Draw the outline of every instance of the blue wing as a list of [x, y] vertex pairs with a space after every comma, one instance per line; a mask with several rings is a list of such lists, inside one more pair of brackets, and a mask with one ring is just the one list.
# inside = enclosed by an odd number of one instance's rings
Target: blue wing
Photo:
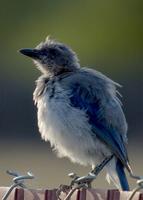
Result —
[[[126, 165], [128, 159], [126, 150], [123, 139], [122, 134], [118, 133], [118, 128], [114, 124], [114, 120], [110, 122], [107, 118], [106, 104], [108, 106], [108, 102], [102, 102], [106, 99], [102, 99], [98, 93], [103, 91], [96, 91], [96, 87], [94, 91], [92, 85], [87, 87], [87, 88], [82, 84], [78, 83], [74, 83], [72, 86], [70, 100], [71, 104], [75, 107], [85, 111], [89, 120], [89, 122], [92, 128], [92, 132], [96, 134], [97, 137], [105, 143], [107, 144], [107, 145], [116, 156], [121, 160], [124, 165]], [[114, 100], [110, 95], [108, 99], [109, 103]], [[115, 111], [116, 107], [115, 109], [116, 100], [113, 105], [114, 105], [113, 108]]]

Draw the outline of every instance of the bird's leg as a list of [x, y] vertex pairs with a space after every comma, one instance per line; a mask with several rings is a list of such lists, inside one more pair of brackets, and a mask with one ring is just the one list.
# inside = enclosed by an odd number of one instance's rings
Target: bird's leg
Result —
[[127, 169], [131, 178], [139, 180], [143, 180], [143, 176], [139, 176], [134, 174], [131, 167], [129, 163], [127, 161]]
[[143, 176], [141, 176], [135, 175], [129, 165], [129, 174], [131, 178], [139, 180], [143, 180]]
[[96, 175], [97, 176], [108, 162], [112, 159], [114, 155], [113, 155], [106, 157], [102, 162], [93, 169], [90, 173]]
[[91, 184], [94, 179], [96, 179], [97, 176], [108, 162], [112, 159], [114, 155], [110, 155], [112, 156], [107, 157], [98, 165], [86, 176], [80, 177], [73, 173], [69, 174], [69, 175], [73, 180], [71, 182], [71, 187], [75, 184], [80, 185], [80, 184], [85, 187], [91, 187]]

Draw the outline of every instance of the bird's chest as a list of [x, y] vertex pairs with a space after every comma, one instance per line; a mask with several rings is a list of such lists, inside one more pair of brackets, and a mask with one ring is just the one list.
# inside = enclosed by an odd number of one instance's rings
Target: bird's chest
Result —
[[57, 143], [57, 141], [54, 141], [59, 137], [67, 137], [69, 132], [76, 132], [76, 134], [79, 134], [79, 130], [74, 130], [77, 129], [82, 125], [80, 124], [86, 121], [87, 123], [87, 118], [85, 112], [81, 110], [75, 108], [71, 106], [70, 101], [70, 91], [66, 91], [57, 83], [51, 87], [47, 87], [43, 93], [40, 98], [39, 97], [37, 102], [38, 114], [38, 121], [39, 129], [43, 138], [46, 140], [50, 140], [51, 143]]
[[[65, 91], [57, 84], [54, 89], [54, 93], [52, 94], [51, 90], [47, 90], [37, 101], [38, 115], [38, 122], [39, 130], [43, 139], [47, 141], [48, 140], [60, 156], [65, 156], [70, 157], [73, 161], [78, 162], [83, 162], [80, 160], [85, 160], [85, 155], [88, 154], [90, 149], [94, 148], [95, 145], [91, 136], [91, 128], [88, 122], [88, 119], [86, 115], [85, 111], [72, 107], [70, 103], [69, 95], [69, 91]], [[73, 156], [76, 154], [78, 156]]]
[[35, 90], [35, 100], [37, 104], [38, 112], [37, 111], [38, 117], [38, 124], [39, 130], [43, 139], [50, 142], [51, 146], [55, 149], [59, 156], [63, 157], [68, 157], [74, 162], [86, 165], [87, 164], [93, 164], [95, 161], [95, 156], [103, 146], [96, 138], [95, 132], [94, 135], [94, 140], [93, 138], [91, 128], [88, 117], [85, 111], [78, 108], [72, 106], [70, 102], [70, 96], [71, 98], [70, 90], [66, 90], [61, 87], [59, 83], [55, 83], [55, 84], [47, 88], [41, 87], [41, 91], [38, 89]]

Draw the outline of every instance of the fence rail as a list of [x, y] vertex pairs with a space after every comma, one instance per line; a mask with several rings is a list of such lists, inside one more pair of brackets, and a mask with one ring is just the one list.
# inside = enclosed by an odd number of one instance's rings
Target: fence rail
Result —
[[[143, 179], [141, 179], [137, 180], [137, 187], [132, 191], [127, 192], [116, 190], [108, 190], [89, 188], [86, 184], [80, 183], [73, 184], [73, 180], [70, 185], [60, 185], [60, 187], [59, 188], [50, 190], [46, 189], [42, 189], [38, 190], [27, 188], [25, 181], [29, 179], [34, 179], [34, 175], [30, 172], [29, 173], [28, 171], [26, 175], [21, 175], [20, 173], [12, 171], [7, 171], [8, 174], [13, 177], [12, 181], [13, 181], [12, 185], [9, 187], [0, 187], [0, 200], [143, 200], [143, 192], [141, 192], [143, 188]], [[77, 176], [74, 175], [76, 174], [70, 174], [69, 176], [75, 180], [76, 180]]]
[[[121, 192], [117, 190], [112, 190], [94, 189], [77, 189], [72, 195], [70, 198], [70, 200], [127, 200], [131, 196], [132, 192]], [[57, 200], [57, 189], [49, 190], [45, 189], [37, 190], [31, 189], [15, 188], [10, 194], [7, 200], [49, 200]], [[0, 199], [2, 199], [5, 194], [9, 189], [8, 187], [0, 187]], [[143, 193], [139, 192], [137, 192], [133, 198], [133, 200], [143, 200]], [[60, 197], [61, 200], [63, 200], [65, 199], [67, 194], [63, 193], [62, 193]]]

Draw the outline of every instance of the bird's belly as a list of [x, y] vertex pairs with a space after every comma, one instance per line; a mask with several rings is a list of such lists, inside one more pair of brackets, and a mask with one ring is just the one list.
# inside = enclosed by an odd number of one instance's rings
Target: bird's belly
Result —
[[85, 111], [74, 108], [71, 106], [67, 98], [59, 99], [61, 98], [49, 98], [49, 96], [45, 94], [44, 96], [39, 99], [37, 104], [38, 110], [38, 122], [39, 130], [43, 139], [46, 141], [50, 141], [51, 145], [60, 157], [67, 157], [74, 162], [81, 163], [79, 164], [85, 165], [89, 164], [94, 165], [97, 159], [103, 159], [105, 156], [110, 155], [110, 151], [100, 140], [96, 138], [96, 134], [94, 132], [94, 137], [91, 130], [91, 126], [88, 122], [88, 118]]

